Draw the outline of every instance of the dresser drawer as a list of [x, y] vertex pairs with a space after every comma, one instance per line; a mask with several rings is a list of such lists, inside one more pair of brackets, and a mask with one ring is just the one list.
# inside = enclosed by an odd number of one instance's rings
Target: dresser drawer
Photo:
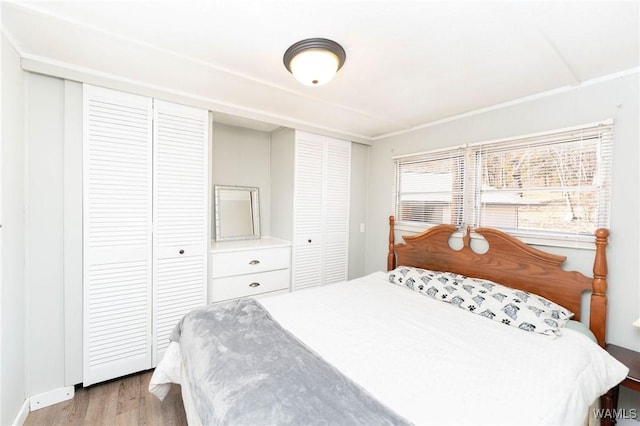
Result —
[[290, 247], [277, 247], [272, 248], [211, 253], [210, 260], [212, 278], [226, 277], [228, 276], [249, 274], [279, 269], [290, 268]]
[[280, 290], [288, 290], [290, 283], [290, 269], [282, 269], [280, 270], [230, 277], [216, 278], [211, 280], [211, 293], [210, 302], [214, 302], [231, 299], [256, 295], [262, 293]]

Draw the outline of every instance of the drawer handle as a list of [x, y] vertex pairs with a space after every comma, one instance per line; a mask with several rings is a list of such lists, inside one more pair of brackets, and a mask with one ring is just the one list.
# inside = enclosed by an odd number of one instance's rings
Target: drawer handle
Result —
[[251, 282], [253, 283], [249, 284], [249, 287], [253, 287], [254, 288], [260, 286], [260, 283], [258, 282]]
[[258, 260], [253, 260], [248, 263], [251, 265], [256, 265], [260, 263], [260, 261]]
[[182, 254], [180, 255], [184, 254], [185, 250], [184, 252], [184, 249], [180, 249], [179, 252], [179, 254]]

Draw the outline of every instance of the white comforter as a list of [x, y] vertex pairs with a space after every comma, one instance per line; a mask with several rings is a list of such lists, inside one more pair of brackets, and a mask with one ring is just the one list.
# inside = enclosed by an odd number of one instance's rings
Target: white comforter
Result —
[[[320, 355], [394, 411], [418, 425], [437, 424], [495, 425], [538, 424], [585, 425], [588, 408], [597, 398], [625, 377], [627, 369], [584, 335], [565, 328], [561, 337], [555, 338], [521, 330], [466, 312], [459, 308], [388, 282], [386, 273], [378, 272], [359, 279], [260, 299], [263, 305], [277, 321]], [[162, 372], [172, 368], [169, 353], [154, 374], [150, 388], [161, 393], [158, 384], [167, 381]], [[178, 370], [169, 375], [179, 376]]]
[[380, 272], [352, 281], [259, 299], [280, 324], [397, 413], [418, 425], [435, 424], [557, 424], [568, 425], [585, 423], [588, 408], [596, 398], [624, 379], [627, 369], [584, 335], [565, 328], [561, 337], [554, 338], [513, 328], [464, 311], [457, 307], [389, 283], [384, 272]]

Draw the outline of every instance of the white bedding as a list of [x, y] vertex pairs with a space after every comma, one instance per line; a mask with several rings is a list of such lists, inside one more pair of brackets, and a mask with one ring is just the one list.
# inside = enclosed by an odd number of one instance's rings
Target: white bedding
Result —
[[190, 389], [190, 385], [188, 381], [188, 377], [185, 373], [182, 367], [181, 356], [181, 348], [179, 342], [171, 341], [168, 346], [166, 351], [155, 370], [151, 378], [148, 389], [151, 393], [163, 401], [171, 389], [172, 383], [181, 384], [181, 393], [187, 421], [190, 426], [197, 426], [203, 424], [199, 417]]
[[[625, 377], [627, 369], [584, 335], [569, 329], [563, 329], [562, 336], [557, 338], [527, 332], [465, 312], [457, 307], [389, 283], [385, 273], [378, 272], [359, 279], [260, 299], [262, 304], [278, 322], [325, 359], [397, 413], [418, 425], [435, 424], [585, 424], [588, 407], [602, 394]], [[163, 381], [161, 364], [154, 375], [150, 389]]]

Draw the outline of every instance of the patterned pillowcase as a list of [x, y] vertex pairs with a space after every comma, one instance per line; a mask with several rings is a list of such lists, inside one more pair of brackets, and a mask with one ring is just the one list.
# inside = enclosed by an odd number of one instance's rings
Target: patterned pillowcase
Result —
[[449, 272], [433, 271], [410, 267], [401, 266], [388, 273], [389, 281], [440, 300], [448, 302], [468, 311], [493, 320], [528, 331], [549, 335], [560, 335], [560, 330], [574, 314], [565, 308], [538, 295], [504, 286], [488, 280], [467, 277], [462, 275]]

